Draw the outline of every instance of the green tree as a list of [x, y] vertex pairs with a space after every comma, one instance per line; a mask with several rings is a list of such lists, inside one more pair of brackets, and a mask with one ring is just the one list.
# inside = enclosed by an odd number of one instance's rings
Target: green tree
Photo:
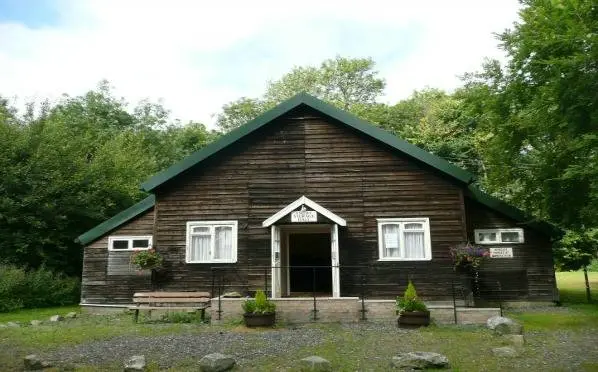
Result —
[[199, 123], [184, 125], [169, 120], [167, 111], [161, 105], [143, 101], [129, 114], [124, 100], [114, 98], [107, 82], [102, 82], [97, 89], [77, 97], [65, 97], [55, 105], [44, 103], [39, 110], [32, 103], [21, 117], [5, 100], [0, 100], [0, 260], [27, 267], [45, 266], [71, 275], [80, 273], [82, 253], [81, 246], [73, 241], [77, 236], [144, 197], [138, 185], [150, 175], [206, 145], [216, 136]]
[[529, 210], [562, 226], [578, 231], [598, 226], [598, 153], [598, 32], [598, 7], [591, 1], [561, 0], [524, 0], [519, 21], [514, 28], [499, 35], [499, 40], [508, 57], [508, 62], [504, 67], [494, 60], [487, 63], [482, 73], [467, 76], [469, 94], [468, 105], [479, 110], [475, 122], [486, 135], [485, 155], [492, 167], [485, 186]]
[[375, 105], [375, 101], [383, 92], [385, 85], [384, 80], [378, 77], [378, 72], [374, 70], [375, 64], [371, 58], [345, 58], [338, 56], [336, 58], [326, 60], [318, 67], [310, 66], [296, 67], [276, 81], [269, 82], [266, 92], [259, 98], [242, 98], [224, 105], [222, 110], [217, 119], [217, 125], [222, 132], [227, 132], [244, 124], [279, 103], [301, 92], [306, 92], [346, 110], [351, 110], [363, 111], [363, 105]]

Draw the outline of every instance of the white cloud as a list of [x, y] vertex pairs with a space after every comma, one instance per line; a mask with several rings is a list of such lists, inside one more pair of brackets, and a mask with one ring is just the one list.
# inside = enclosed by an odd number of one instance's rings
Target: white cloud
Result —
[[316, 64], [337, 54], [352, 56], [372, 56], [378, 63], [381, 74], [388, 82], [386, 100], [393, 102], [426, 85], [450, 89], [459, 84], [456, 75], [477, 69], [484, 56], [500, 56], [492, 32], [500, 32], [516, 19], [517, 4], [515, 0], [472, 1], [425, 1], [415, 4], [393, 1], [305, 1], [300, 5], [285, 5], [273, 0], [248, 2], [240, 1], [199, 2], [183, 1], [61, 0], [58, 27], [30, 28], [20, 22], [0, 23], [0, 95], [18, 96], [22, 99], [56, 97], [63, 93], [77, 95], [95, 87], [99, 80], [106, 78], [116, 87], [116, 93], [133, 103], [145, 98], [155, 100], [162, 98], [175, 117], [211, 123], [222, 104], [242, 96], [255, 96], [263, 92], [267, 80], [275, 79], [295, 65]]

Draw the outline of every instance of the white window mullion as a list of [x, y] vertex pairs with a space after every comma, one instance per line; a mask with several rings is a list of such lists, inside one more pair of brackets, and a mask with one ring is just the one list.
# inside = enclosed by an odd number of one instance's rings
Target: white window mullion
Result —
[[404, 224], [399, 222], [398, 226], [398, 230], [399, 250], [399, 257], [401, 258], [405, 258], [405, 248], [404, 229]]

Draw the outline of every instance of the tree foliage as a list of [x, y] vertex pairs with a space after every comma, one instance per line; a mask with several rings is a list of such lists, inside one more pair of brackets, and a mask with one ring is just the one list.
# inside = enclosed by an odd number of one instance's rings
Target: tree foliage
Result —
[[[494, 61], [487, 63], [482, 73], [468, 76], [470, 103], [478, 108], [479, 129], [487, 134], [485, 157], [496, 166], [487, 184], [490, 189], [497, 190], [538, 215], [568, 228], [578, 229], [589, 228], [598, 224], [598, 156], [598, 33], [598, 8], [589, 1], [546, 1], [526, 0], [521, 14], [521, 22], [498, 36], [510, 60], [505, 67]], [[513, 182], [509, 186], [505, 180]]]
[[126, 109], [126, 102], [114, 98], [107, 83], [103, 82], [98, 89], [77, 97], [65, 97], [54, 105], [45, 104], [39, 111], [31, 104], [22, 117], [3, 100], [0, 106], [0, 228], [0, 260], [35, 268], [45, 265], [49, 268], [72, 275], [81, 272], [81, 246], [73, 241], [80, 234], [144, 197], [138, 186], [145, 178], [203, 146], [215, 137], [202, 124], [194, 123], [185, 126], [168, 122], [168, 113], [161, 105], [143, 102], [130, 113]]
[[371, 58], [346, 58], [338, 56], [333, 59], [327, 59], [318, 66], [304, 66], [296, 67], [276, 81], [269, 82], [266, 92], [259, 98], [250, 98], [244, 97], [223, 106], [222, 111], [218, 116], [217, 123], [220, 130], [227, 132], [242, 125], [283, 101], [301, 92], [305, 92], [324, 100], [346, 110], [352, 111], [357, 105], [369, 105], [375, 103], [376, 98], [380, 97], [385, 86], [385, 81], [378, 77], [378, 72], [374, 70], [375, 64]]

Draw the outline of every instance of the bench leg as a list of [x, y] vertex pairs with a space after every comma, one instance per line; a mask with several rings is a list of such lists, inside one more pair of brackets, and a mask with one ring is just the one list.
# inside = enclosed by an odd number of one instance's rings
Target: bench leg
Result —
[[139, 309], [136, 309], [134, 315], [134, 323], [138, 323], [139, 311]]
[[199, 310], [200, 312], [200, 319], [203, 324], [205, 321], [205, 308]]

